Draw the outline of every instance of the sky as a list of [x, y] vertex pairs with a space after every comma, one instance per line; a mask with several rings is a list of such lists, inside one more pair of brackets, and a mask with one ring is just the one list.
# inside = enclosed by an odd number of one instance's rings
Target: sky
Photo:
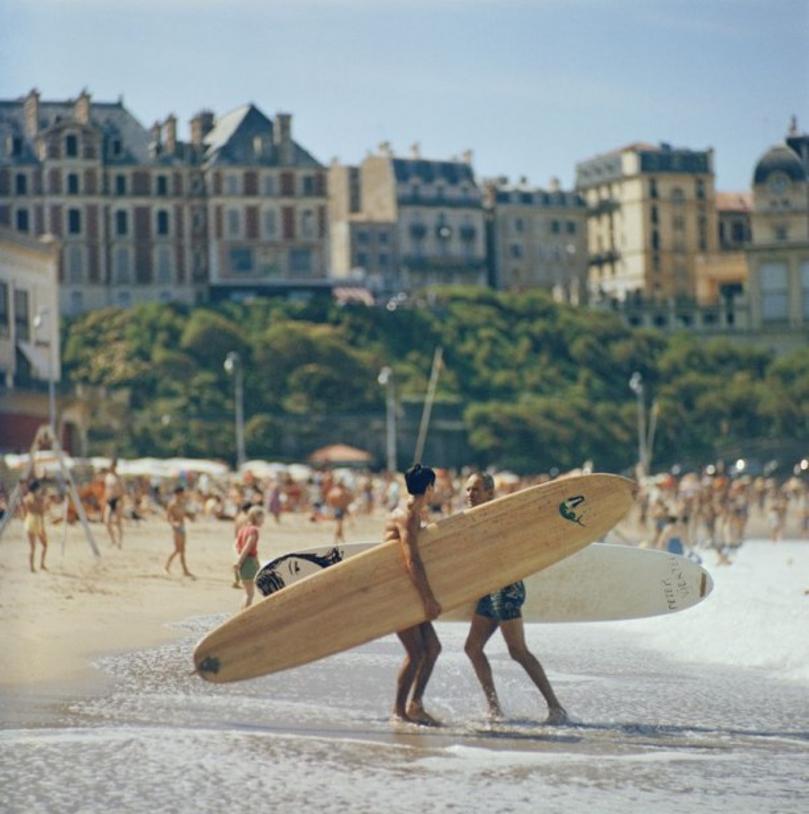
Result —
[[424, 158], [447, 159], [471, 148], [477, 177], [506, 176], [546, 187], [553, 176], [572, 188], [577, 162], [634, 142], [664, 142], [693, 149], [714, 148], [717, 190], [748, 190], [756, 160], [772, 145], [782, 141], [794, 114], [802, 131], [809, 131], [809, 0], [284, 0], [0, 0], [0, 99], [18, 98], [37, 86], [44, 99], [73, 99], [86, 87], [97, 102], [122, 99], [145, 127], [173, 112], [180, 120], [180, 138], [188, 139], [188, 120], [202, 108], [222, 114], [251, 101], [271, 117], [278, 111], [293, 113], [293, 137], [321, 161], [356, 163], [385, 140], [403, 156], [418, 142]]

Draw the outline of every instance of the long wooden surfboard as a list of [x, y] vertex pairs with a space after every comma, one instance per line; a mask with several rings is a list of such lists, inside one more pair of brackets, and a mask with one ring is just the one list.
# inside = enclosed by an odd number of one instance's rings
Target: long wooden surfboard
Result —
[[[302, 665], [425, 621], [424, 608], [417, 591], [405, 569], [398, 542], [385, 543], [310, 576], [243, 611], [206, 635], [197, 645], [193, 655], [196, 671], [208, 681], [219, 682], [242, 680]], [[441, 607], [447, 611], [548, 567], [599, 539], [625, 515], [633, 501], [635, 483], [618, 475], [596, 474], [561, 479], [499, 498], [427, 526], [419, 535], [418, 545], [430, 585]]]
[[[714, 587], [711, 576], [699, 563], [685, 556], [630, 546], [595, 543], [543, 570], [525, 578], [526, 600], [522, 609], [524, 621], [538, 623], [570, 623], [625, 620], [669, 614], [690, 608], [708, 596]], [[358, 543], [339, 546], [321, 546], [285, 554], [267, 563], [256, 576], [256, 585], [261, 593], [267, 596], [308, 576], [374, 547], [377, 543]], [[473, 617], [475, 601], [443, 613], [439, 621], [469, 621]]]

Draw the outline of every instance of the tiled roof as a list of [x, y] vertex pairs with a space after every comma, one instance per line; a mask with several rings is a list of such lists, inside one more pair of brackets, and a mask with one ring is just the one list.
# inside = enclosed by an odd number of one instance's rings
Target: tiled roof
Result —
[[753, 207], [752, 193], [746, 192], [716, 192], [715, 198], [717, 210], [722, 211], [751, 212]]

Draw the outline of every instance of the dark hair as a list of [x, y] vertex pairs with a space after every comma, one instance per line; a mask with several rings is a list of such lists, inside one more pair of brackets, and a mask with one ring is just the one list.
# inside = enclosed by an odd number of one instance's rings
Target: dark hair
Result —
[[240, 504], [239, 510], [242, 512], [247, 512], [254, 505], [251, 501], [247, 501]]
[[472, 473], [472, 476], [480, 479], [482, 485], [485, 490], [493, 493], [495, 489], [495, 482], [493, 477], [490, 473], [478, 471]]
[[436, 477], [434, 470], [419, 463], [416, 463], [405, 472], [405, 481], [409, 495], [423, 495], [429, 486], [435, 483]]
[[41, 486], [41, 482], [37, 479], [33, 479], [29, 484], [29, 491], [34, 492], [39, 490]]
[[177, 485], [173, 490], [175, 495], [178, 494], [182, 493], [185, 491], [185, 487], [181, 485]]

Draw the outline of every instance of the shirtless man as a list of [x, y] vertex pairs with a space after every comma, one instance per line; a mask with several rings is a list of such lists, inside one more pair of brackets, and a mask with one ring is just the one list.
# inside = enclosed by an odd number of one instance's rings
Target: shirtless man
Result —
[[113, 459], [109, 469], [104, 478], [105, 494], [105, 522], [112, 544], [122, 549], [123, 537], [123, 510], [124, 488], [123, 483], [116, 470], [117, 466], [117, 459]]
[[[416, 463], [404, 475], [410, 497], [404, 507], [395, 509], [386, 521], [384, 542], [399, 541], [405, 567], [420, 596], [428, 620], [433, 620], [440, 615], [441, 609], [428, 582], [417, 544], [422, 514], [428, 506], [434, 490], [435, 474], [433, 470]], [[397, 689], [393, 714], [395, 719], [423, 725], [438, 725], [437, 721], [423, 709], [423, 695], [435, 663], [441, 650], [441, 646], [431, 621], [427, 621], [401, 631], [397, 635], [405, 648], [406, 656], [397, 679]]]
[[343, 529], [344, 520], [348, 512], [349, 507], [353, 500], [353, 496], [351, 492], [342, 481], [339, 481], [331, 487], [326, 495], [326, 504], [333, 510], [336, 523], [334, 540], [334, 544], [345, 543], [345, 539]]
[[[549, 713], [546, 724], [560, 724], [567, 721], [567, 714], [557, 698], [540, 663], [529, 650], [525, 638], [521, 607], [525, 599], [525, 586], [521, 581], [482, 598], [477, 604], [465, 646], [465, 652], [471, 661], [484, 692], [491, 718], [502, 718], [502, 712], [495, 688], [490, 664], [483, 651], [486, 644], [495, 631], [499, 628], [508, 647], [510, 656], [521, 665], [543, 696], [548, 706]], [[466, 504], [473, 507], [489, 501], [494, 498], [494, 480], [488, 473], [475, 473], [468, 478], [465, 485]]]
[[46, 508], [45, 499], [41, 487], [41, 483], [35, 479], [30, 482], [27, 493], [23, 499], [22, 504], [24, 515], [24, 526], [28, 537], [30, 549], [29, 554], [29, 566], [32, 573], [36, 571], [34, 564], [36, 541], [39, 540], [42, 548], [40, 562], [40, 570], [47, 570], [45, 563], [48, 543], [45, 527], [44, 517]]
[[174, 551], [168, 558], [164, 567], [167, 574], [170, 573], [170, 567], [175, 557], [179, 556], [184, 576], [194, 578], [187, 567], [185, 555], [186, 543], [185, 519], [194, 517], [186, 509], [184, 487], [177, 486], [172, 497], [167, 506], [167, 519], [171, 526], [173, 534]]

